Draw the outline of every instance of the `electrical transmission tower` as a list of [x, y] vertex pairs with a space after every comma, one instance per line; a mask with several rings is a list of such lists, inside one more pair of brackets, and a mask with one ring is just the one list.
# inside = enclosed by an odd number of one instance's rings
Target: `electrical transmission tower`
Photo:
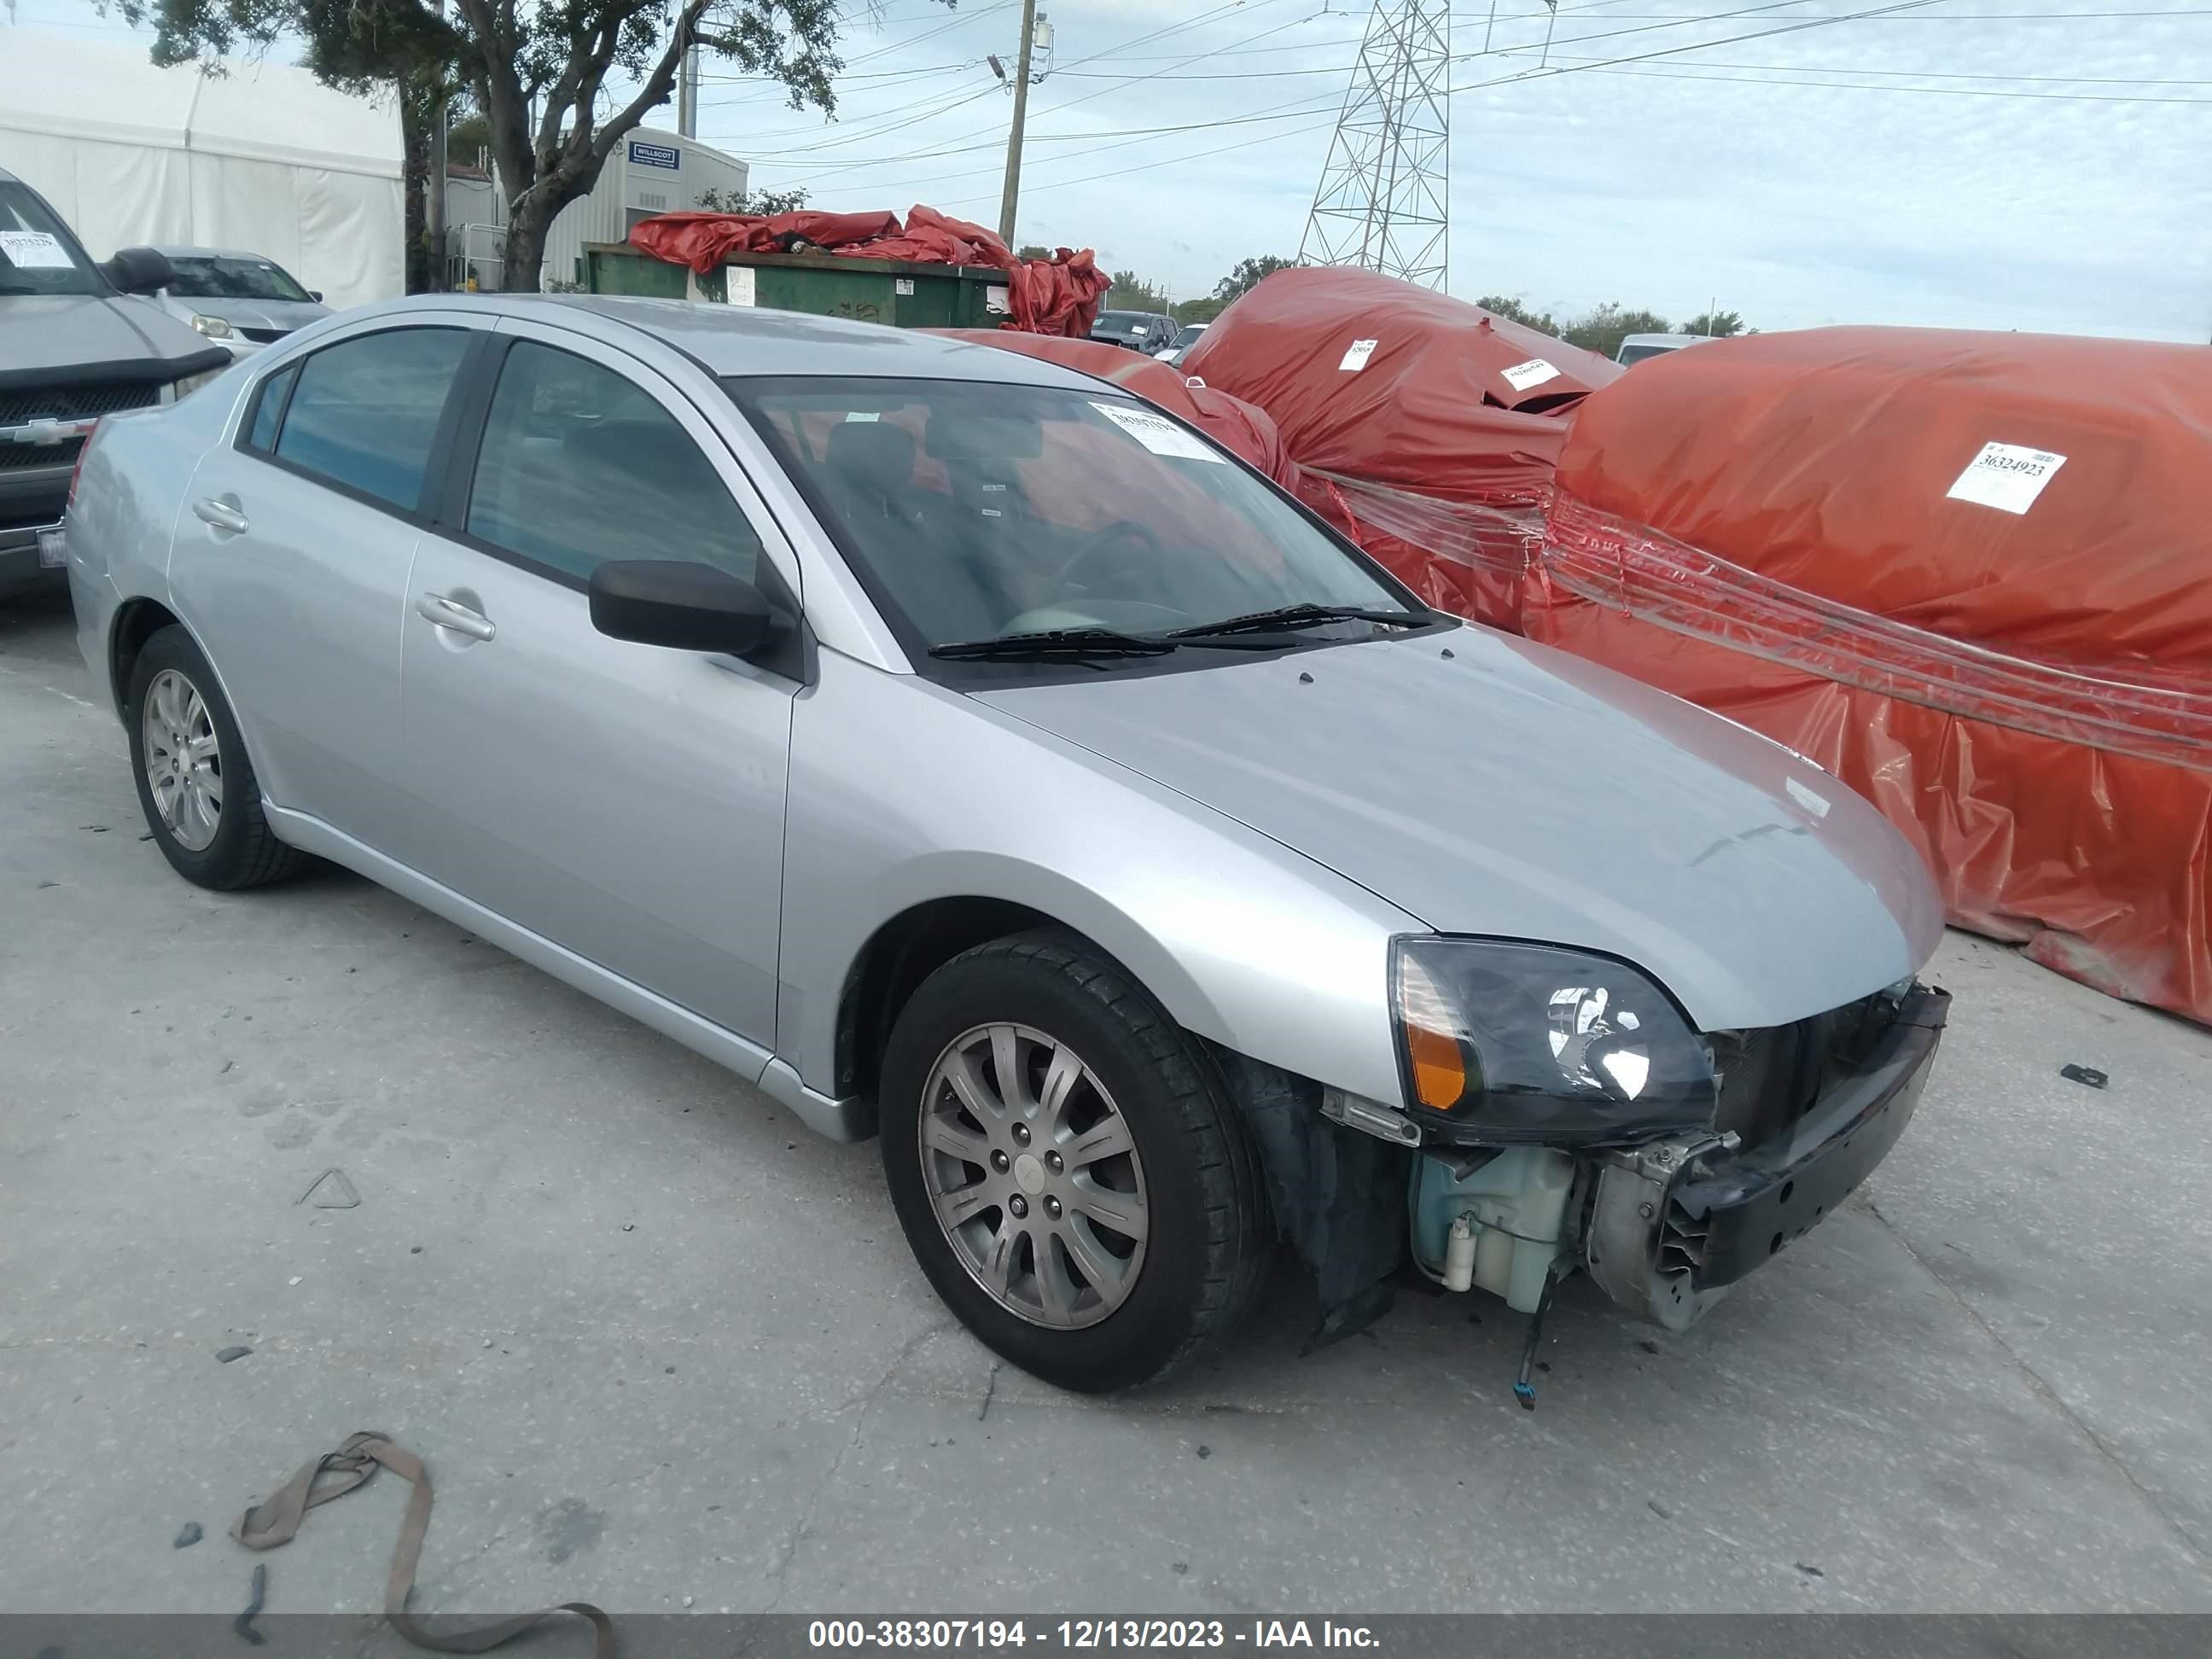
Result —
[[1450, 0], [1376, 0], [1333, 137], [1300, 249], [1301, 264], [1362, 266], [1431, 288], [1443, 289], [1447, 277]]

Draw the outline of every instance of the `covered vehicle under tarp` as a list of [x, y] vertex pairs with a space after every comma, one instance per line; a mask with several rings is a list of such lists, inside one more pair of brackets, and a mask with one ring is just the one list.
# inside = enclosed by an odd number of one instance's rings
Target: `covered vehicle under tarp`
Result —
[[1297, 475], [1271, 418], [1255, 406], [1218, 389], [1190, 384], [1181, 370], [1157, 360], [1107, 343], [1000, 330], [934, 330], [948, 337], [992, 346], [1049, 361], [1117, 386], [1194, 426], [1286, 489], [1296, 489]]
[[1091, 250], [1058, 249], [1049, 259], [1021, 259], [993, 231], [917, 204], [903, 222], [889, 211], [842, 213], [803, 210], [772, 216], [706, 212], [672, 212], [645, 220], [631, 228], [628, 241], [645, 254], [706, 274], [734, 255], [815, 249], [842, 257], [997, 269], [1006, 272], [1007, 302], [1014, 327], [1030, 333], [1079, 337], [1086, 335], [1111, 278], [1097, 269]]
[[2212, 361], [2203, 346], [1883, 328], [1839, 328], [1731, 339], [1654, 361], [1583, 404], [1561, 455], [1545, 544], [1526, 578], [1526, 631], [1726, 714], [1808, 756], [1875, 802], [1921, 849], [1959, 926], [2026, 945], [2033, 959], [2112, 994], [2212, 1022]]
[[1185, 374], [1255, 404], [1270, 415], [1301, 474], [1303, 499], [1356, 538], [1431, 604], [1516, 632], [1521, 574], [1532, 549], [1571, 410], [1622, 372], [1606, 360], [1464, 301], [1362, 269], [1297, 268], [1272, 274], [1221, 314], [1180, 365]]

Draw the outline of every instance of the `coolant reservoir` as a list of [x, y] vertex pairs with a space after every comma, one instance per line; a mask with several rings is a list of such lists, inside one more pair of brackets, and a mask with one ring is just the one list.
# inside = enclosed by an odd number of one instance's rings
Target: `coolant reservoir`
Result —
[[[1465, 1288], [1451, 1270], [1472, 1243], [1471, 1283], [1501, 1297], [1517, 1311], [1535, 1312], [1555, 1261], [1562, 1255], [1561, 1236], [1573, 1173], [1572, 1159], [1556, 1150], [1537, 1147], [1510, 1147], [1475, 1168], [1464, 1168], [1468, 1154], [1425, 1154], [1415, 1159], [1410, 1198], [1413, 1249], [1425, 1267], [1451, 1289]], [[1454, 1240], [1456, 1222], [1467, 1217], [1468, 1239]]]

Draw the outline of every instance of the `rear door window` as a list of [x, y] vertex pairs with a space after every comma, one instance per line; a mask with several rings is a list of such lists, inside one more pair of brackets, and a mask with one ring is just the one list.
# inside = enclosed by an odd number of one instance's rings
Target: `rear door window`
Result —
[[299, 469], [410, 514], [419, 509], [441, 416], [471, 335], [462, 328], [428, 327], [391, 330], [348, 339], [322, 349], [305, 359], [276, 440], [275, 455]]

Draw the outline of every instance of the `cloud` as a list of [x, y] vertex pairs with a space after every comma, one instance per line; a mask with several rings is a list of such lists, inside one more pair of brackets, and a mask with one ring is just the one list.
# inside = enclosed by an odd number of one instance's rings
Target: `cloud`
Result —
[[[2200, 152], [2212, 100], [2212, 18], [2065, 15], [2148, 8], [2148, 0], [1952, 0], [1888, 18], [1790, 27], [1867, 9], [1872, 0], [1818, 0], [1716, 20], [1735, 0], [1565, 0], [1540, 74], [1544, 14], [1534, 0], [1501, 0], [1492, 53], [1453, 66], [1452, 290], [1514, 293], [1568, 312], [1611, 299], [1686, 318], [1714, 299], [1767, 328], [1844, 320], [2205, 337], [2212, 326], [2212, 270], [2200, 232], [2212, 209]], [[1023, 240], [1085, 246], [1194, 295], [1254, 253], [1295, 253], [1365, 19], [1305, 0], [1250, 0], [1228, 9], [1047, 0], [1057, 34], [1057, 70], [1031, 96], [1020, 228]], [[705, 135], [752, 160], [762, 183], [803, 178], [823, 206], [932, 204], [994, 220], [1009, 98], [985, 86], [981, 54], [1011, 49], [1018, 12], [969, 2], [951, 27], [907, 47], [897, 43], [955, 17], [924, 0], [893, 0], [878, 26], [850, 35], [845, 52], [872, 72], [932, 70], [848, 93], [831, 149], [792, 155], [746, 131], [795, 125], [768, 99], [708, 112]], [[1458, 0], [1454, 50], [1478, 53], [1490, 13], [1486, 0]], [[1669, 48], [1784, 27], [1791, 31], [1675, 52]], [[2197, 101], [2082, 102], [2054, 94]]]

